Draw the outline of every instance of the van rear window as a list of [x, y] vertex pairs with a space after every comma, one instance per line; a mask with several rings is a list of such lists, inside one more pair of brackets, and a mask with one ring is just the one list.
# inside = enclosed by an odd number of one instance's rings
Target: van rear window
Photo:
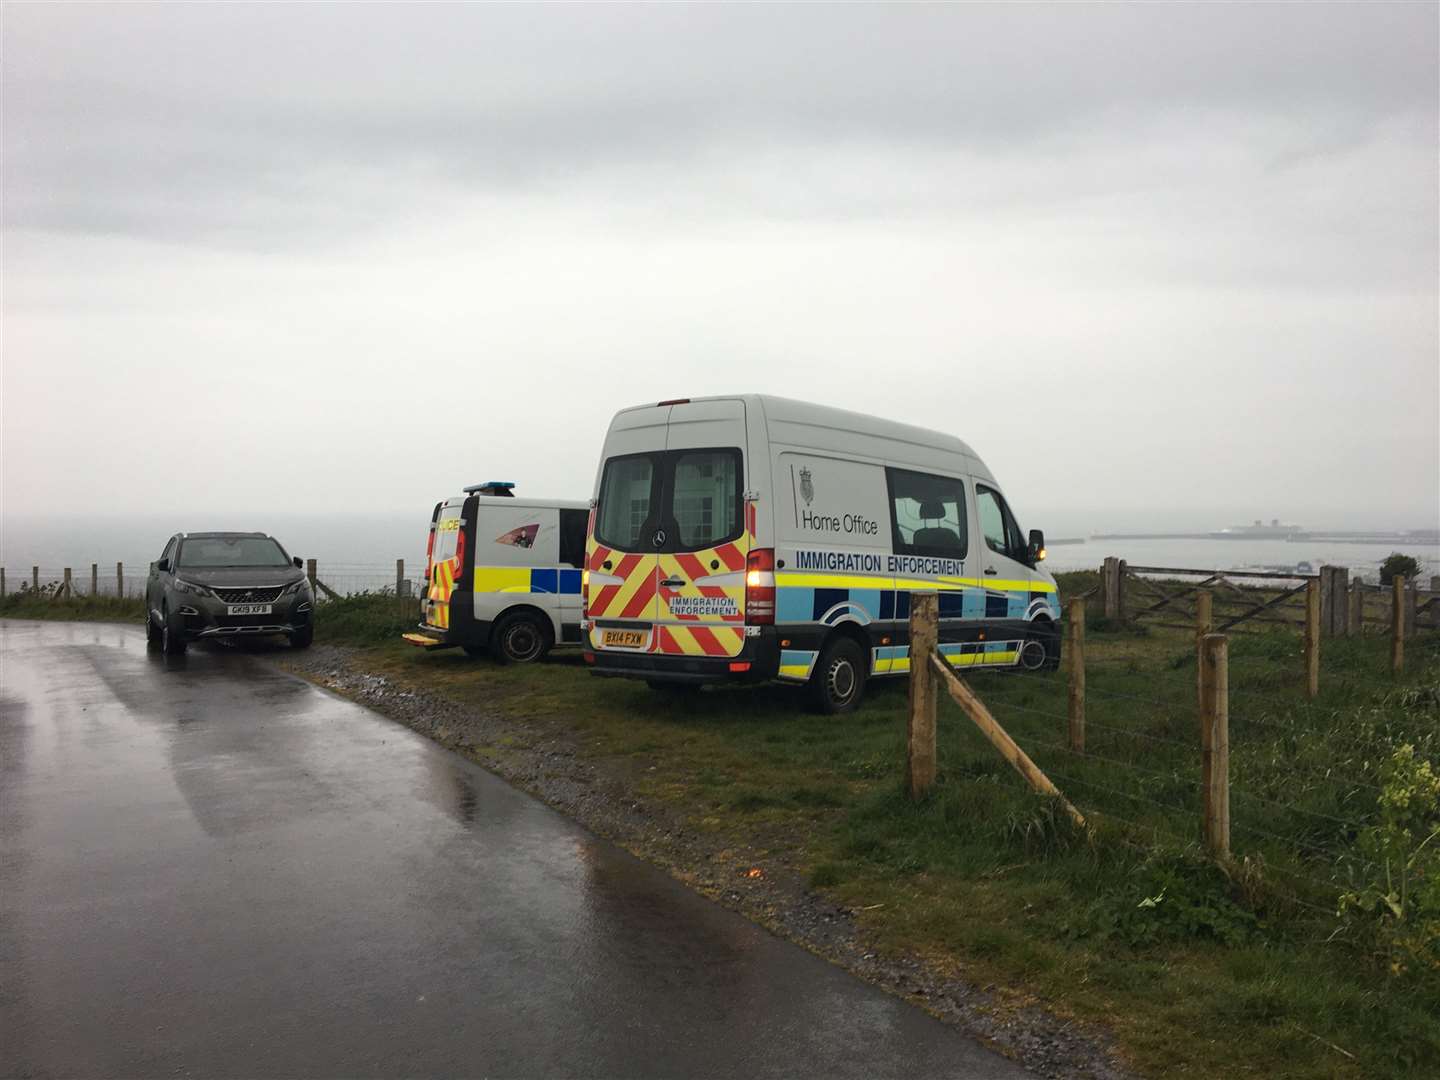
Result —
[[644, 526], [649, 518], [655, 474], [655, 460], [649, 455], [611, 458], [606, 464], [602, 479], [595, 531], [597, 539], [609, 547], [625, 550], [634, 550], [640, 545]]
[[731, 449], [679, 453], [675, 459], [671, 509], [683, 548], [698, 550], [715, 546], [738, 535], [740, 518], [740, 469], [739, 454]]
[[595, 532], [598, 542], [620, 551], [700, 551], [737, 539], [743, 531], [742, 458], [738, 448], [684, 450], [610, 458], [602, 474]]

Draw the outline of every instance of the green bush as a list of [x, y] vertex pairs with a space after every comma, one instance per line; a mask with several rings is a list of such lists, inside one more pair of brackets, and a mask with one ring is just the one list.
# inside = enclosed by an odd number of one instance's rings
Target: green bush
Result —
[[1399, 746], [1381, 769], [1382, 786], [1377, 801], [1381, 820], [1360, 832], [1355, 845], [1359, 856], [1351, 862], [1357, 885], [1340, 896], [1340, 913], [1363, 940], [1370, 942], [1393, 975], [1440, 979], [1440, 777], [1433, 762], [1417, 755], [1412, 744]]
[[1421, 565], [1415, 557], [1396, 552], [1388, 556], [1381, 565], [1380, 572], [1380, 584], [1389, 585], [1397, 575], [1402, 575], [1408, 580], [1413, 580], [1419, 576], [1421, 571]]

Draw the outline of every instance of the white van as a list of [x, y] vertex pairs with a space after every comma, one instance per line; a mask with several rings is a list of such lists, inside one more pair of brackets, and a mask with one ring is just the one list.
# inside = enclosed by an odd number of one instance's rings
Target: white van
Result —
[[580, 644], [581, 580], [588, 508], [585, 503], [515, 498], [511, 482], [491, 482], [464, 488], [464, 494], [436, 504], [431, 518], [422, 624], [418, 632], [404, 635], [411, 643], [429, 648], [460, 646], [472, 657], [488, 650], [501, 662], [533, 662], [542, 659], [554, 644]]
[[953, 436], [831, 408], [768, 395], [671, 400], [621, 411], [611, 422], [597, 479], [586, 552], [585, 657], [598, 674], [642, 678], [658, 689], [727, 679], [807, 682], [820, 709], [836, 713], [856, 706], [868, 677], [907, 673], [909, 596], [914, 589], [939, 592], [941, 650], [954, 665], [1038, 668], [1059, 663], [1058, 599], [1054, 577], [1039, 568], [1045, 545], [1038, 529], [1024, 536], [989, 469], [965, 443]]

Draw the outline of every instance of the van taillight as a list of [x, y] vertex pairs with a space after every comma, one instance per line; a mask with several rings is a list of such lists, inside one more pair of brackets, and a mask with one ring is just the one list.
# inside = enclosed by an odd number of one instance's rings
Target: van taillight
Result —
[[463, 526], [457, 530], [456, 550], [454, 557], [457, 576], [463, 572], [466, 542], [466, 534]]
[[428, 584], [433, 578], [433, 551], [435, 539], [435, 527], [432, 525], [427, 541], [426, 562], [427, 560], [426, 579]]
[[747, 556], [745, 586], [745, 622], [752, 625], [773, 625], [775, 620], [776, 588], [774, 570], [774, 549], [751, 549]]

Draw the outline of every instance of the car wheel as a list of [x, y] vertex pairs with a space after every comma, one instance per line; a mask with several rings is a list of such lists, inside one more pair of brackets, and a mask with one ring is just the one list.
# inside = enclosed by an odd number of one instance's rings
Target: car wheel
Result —
[[176, 620], [183, 620], [183, 616], [173, 615], [167, 610], [162, 612], [161, 644], [163, 652], [168, 655], [179, 655], [184, 653], [187, 645], [183, 628], [175, 626]]
[[157, 648], [161, 646], [162, 633], [160, 628], [154, 620], [153, 613], [147, 606], [145, 622], [145, 629], [147, 646], [151, 648]]
[[862, 697], [867, 679], [867, 664], [861, 647], [848, 637], [836, 637], [825, 648], [810, 679], [809, 688], [812, 700], [818, 711], [828, 714], [841, 714], [853, 711]]
[[549, 630], [537, 616], [522, 611], [504, 617], [495, 629], [492, 641], [492, 652], [499, 663], [536, 663], [545, 656], [550, 647]]
[[292, 648], [299, 649], [303, 649], [307, 648], [313, 643], [314, 631], [313, 625], [308, 625], [301, 629], [289, 634], [289, 643]]

